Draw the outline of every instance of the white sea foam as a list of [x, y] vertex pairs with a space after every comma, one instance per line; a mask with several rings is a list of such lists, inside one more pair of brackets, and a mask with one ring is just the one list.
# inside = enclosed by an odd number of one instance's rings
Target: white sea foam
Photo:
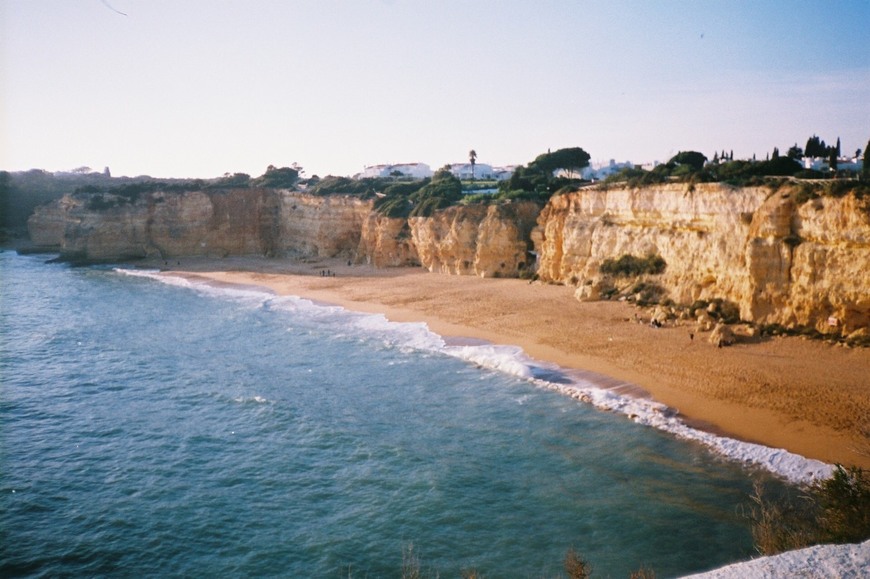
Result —
[[388, 321], [383, 315], [354, 313], [336, 306], [328, 306], [295, 296], [276, 296], [269, 291], [231, 286], [217, 286], [204, 281], [190, 280], [153, 271], [117, 269], [119, 273], [155, 279], [163, 283], [192, 289], [212, 295], [253, 302], [265, 306], [301, 314], [316, 319], [340, 319], [342, 326], [356, 333], [377, 337], [387, 346], [409, 351], [436, 352], [461, 359], [484, 368], [528, 380], [540, 387], [553, 390], [603, 410], [622, 414], [637, 423], [671, 433], [680, 438], [701, 443], [720, 455], [747, 464], [763, 468], [792, 482], [801, 484], [832, 476], [833, 466], [786, 451], [724, 437], [689, 426], [680, 417], [677, 411], [653, 400], [623, 394], [598, 384], [593, 377], [577, 375], [553, 365], [530, 359], [520, 347], [488, 344], [472, 345], [449, 345], [423, 323], [401, 323]]
[[235, 403], [251, 403], [262, 404], [271, 403], [271, 401], [263, 397], [258, 395], [244, 397], [246, 396], [240, 396], [232, 399]]

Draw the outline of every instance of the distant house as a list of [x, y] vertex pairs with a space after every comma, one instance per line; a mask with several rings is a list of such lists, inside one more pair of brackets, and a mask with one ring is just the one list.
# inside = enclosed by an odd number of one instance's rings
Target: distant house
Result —
[[[816, 171], [825, 172], [830, 170], [830, 159], [826, 157], [803, 157], [802, 162], [804, 169], [814, 170]], [[863, 167], [863, 159], [859, 157], [850, 158], [846, 157], [842, 157], [837, 159], [837, 171], [844, 171], [860, 173]]]
[[405, 177], [409, 177], [417, 179], [423, 179], [434, 175], [431, 169], [426, 163], [415, 163], [389, 164], [374, 165], [365, 167], [362, 173], [358, 174], [356, 178], [365, 178], [388, 177], [398, 174]]
[[492, 166], [484, 163], [475, 163], [473, 173], [472, 172], [472, 165], [469, 163], [456, 163], [450, 165], [450, 172], [456, 177], [460, 179], [470, 179], [473, 177], [477, 179], [494, 179], [494, 171]]
[[628, 168], [635, 168], [634, 164], [628, 161], [624, 162], [616, 162], [613, 158], [606, 162], [595, 162], [586, 167], [581, 170], [580, 175], [583, 179], [590, 180], [601, 180], [613, 174]]
[[516, 168], [515, 164], [503, 167], [493, 167], [493, 173], [492, 178], [501, 181], [505, 180], [510, 179]]

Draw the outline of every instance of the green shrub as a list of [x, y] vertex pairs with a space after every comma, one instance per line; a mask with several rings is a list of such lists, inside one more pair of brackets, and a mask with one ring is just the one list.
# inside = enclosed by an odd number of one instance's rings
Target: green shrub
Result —
[[660, 303], [662, 301], [662, 297], [666, 294], [666, 290], [661, 285], [645, 282], [641, 282], [634, 285], [629, 292], [630, 295], [636, 296], [636, 300], [639, 305], [651, 305]]
[[110, 209], [119, 205], [117, 197], [111, 197], [107, 198], [102, 194], [96, 194], [89, 198], [86, 204], [86, 209], [93, 211], [104, 211]]
[[659, 255], [655, 254], [651, 254], [643, 258], [634, 256], [629, 254], [625, 254], [615, 260], [609, 259], [603, 261], [600, 266], [600, 272], [604, 274], [617, 276], [632, 277], [644, 274], [660, 274], [664, 272], [666, 268], [666, 261]]
[[811, 491], [820, 509], [821, 513], [819, 518], [820, 526], [826, 536], [825, 540], [836, 543], [854, 543], [861, 542], [870, 537], [870, 475], [864, 470], [857, 467], [845, 468], [838, 464], [831, 478], [816, 483]]
[[800, 497], [785, 496], [772, 499], [766, 496], [761, 485], [756, 483], [748, 513], [756, 548], [760, 554], [769, 555], [822, 543], [857, 543], [870, 539], [870, 477], [865, 470], [858, 467], [847, 468], [836, 464], [832, 477], [812, 484]]

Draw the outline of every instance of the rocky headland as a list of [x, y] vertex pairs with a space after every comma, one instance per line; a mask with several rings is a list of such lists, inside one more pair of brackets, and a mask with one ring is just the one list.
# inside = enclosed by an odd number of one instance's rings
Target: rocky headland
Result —
[[[697, 184], [674, 183], [640, 187], [588, 187], [553, 196], [545, 205], [525, 200], [492, 205], [455, 205], [426, 216], [389, 217], [375, 211], [373, 200], [351, 195], [315, 195], [284, 189], [255, 188], [191, 191], [152, 191], [133, 198], [72, 194], [37, 209], [27, 224], [35, 245], [60, 252], [63, 259], [85, 262], [154, 258], [168, 260], [194, 256], [221, 257], [248, 255], [302, 259], [335, 258], [382, 267], [420, 266], [432, 272], [489, 277], [520, 277], [573, 286], [578, 300], [620, 299], [658, 306], [654, 316], [662, 324], [682, 317], [711, 329], [721, 321], [742, 321], [768, 327], [805, 330], [859, 340], [867, 337], [870, 315], [870, 215], [866, 200], [854, 194], [808, 198], [799, 185], [735, 187], [719, 183]], [[655, 258], [661, 266], [656, 269], [624, 270], [612, 266], [621, 256], [640, 262]]]

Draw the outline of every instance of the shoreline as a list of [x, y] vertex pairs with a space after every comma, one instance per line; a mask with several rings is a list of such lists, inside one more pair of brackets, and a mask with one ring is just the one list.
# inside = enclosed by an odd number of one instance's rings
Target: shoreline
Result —
[[[478, 340], [497, 345], [519, 346], [528, 357], [580, 374], [592, 373], [592, 381], [604, 388], [625, 387], [631, 396], [651, 399], [677, 411], [682, 422], [694, 429], [827, 462], [870, 468], [870, 442], [864, 429], [870, 426], [870, 350], [844, 348], [797, 338], [776, 338], [719, 349], [706, 341], [709, 334], [700, 333], [690, 340], [688, 327], [653, 328], [633, 322], [637, 308], [623, 302], [577, 302], [570, 287], [529, 283], [522, 280], [440, 275], [416, 268], [381, 269], [334, 260], [290, 261], [252, 257], [219, 259], [189, 258], [171, 265], [161, 273], [223, 284], [266, 288], [280, 295], [293, 295], [359, 312], [382, 314], [392, 322], [425, 322], [431, 331], [445, 338]], [[162, 270], [166, 264], [154, 262], [146, 264]], [[327, 269], [336, 276], [322, 276]]]

